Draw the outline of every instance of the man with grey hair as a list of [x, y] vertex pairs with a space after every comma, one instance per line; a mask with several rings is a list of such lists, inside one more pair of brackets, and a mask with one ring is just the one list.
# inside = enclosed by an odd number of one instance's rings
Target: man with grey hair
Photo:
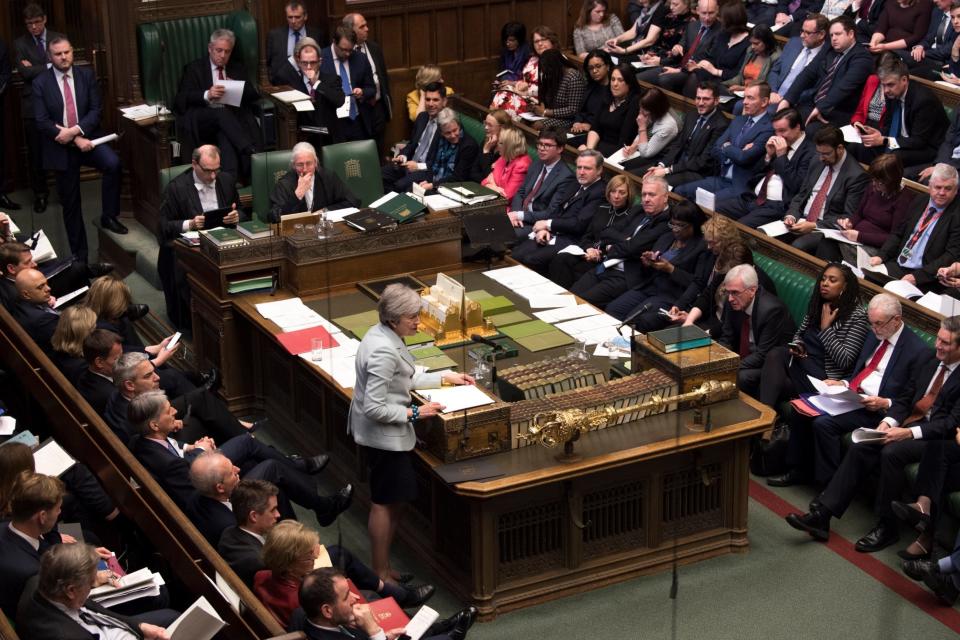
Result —
[[[849, 447], [839, 468], [823, 492], [804, 514], [791, 514], [786, 517], [788, 524], [811, 535], [814, 539], [824, 541], [829, 539], [831, 517], [841, 517], [856, 495], [860, 483], [879, 469], [880, 483], [876, 499], [876, 510], [880, 520], [870, 531], [856, 542], [855, 549], [861, 552], [875, 552], [899, 541], [899, 525], [891, 502], [900, 499], [904, 486], [906, 465], [919, 461], [929, 441], [953, 438], [960, 420], [960, 376], [954, 375], [960, 363], [960, 315], [942, 319], [935, 343], [936, 359], [926, 358], [903, 387], [903, 391], [885, 412], [885, 416], [872, 426], [883, 433], [883, 439], [857, 443]], [[915, 557], [926, 554], [924, 550], [914, 550]]]
[[96, 583], [99, 556], [96, 549], [90, 545], [79, 542], [74, 544], [57, 544], [44, 553], [41, 559], [37, 587], [32, 596], [26, 595], [17, 617], [17, 633], [23, 637], [44, 640], [75, 638], [142, 638], [146, 640], [163, 640], [169, 638], [164, 627], [174, 622], [180, 613], [169, 609], [162, 609], [131, 617], [121, 616], [89, 599], [89, 593]]
[[571, 244], [579, 242], [600, 205], [604, 202], [605, 182], [602, 178], [603, 168], [603, 155], [596, 150], [586, 149], [578, 153], [575, 172], [578, 188], [553, 211], [538, 211], [532, 217], [532, 230], [529, 237], [513, 248], [512, 257], [523, 264], [545, 275], [548, 273], [550, 263], [560, 250]]
[[406, 190], [419, 178], [419, 186], [428, 192], [447, 182], [477, 181], [481, 179], [479, 172], [480, 147], [471, 136], [465, 135], [456, 113], [451, 108], [444, 108], [436, 115], [440, 139], [436, 145], [432, 146], [426, 160], [427, 169], [423, 176], [415, 172], [396, 182], [396, 188]]
[[235, 225], [240, 219], [237, 209], [239, 198], [234, 175], [222, 171], [220, 150], [214, 145], [202, 145], [192, 151], [191, 168], [172, 179], [164, 191], [160, 214], [160, 243], [157, 262], [157, 269], [162, 285], [168, 317], [177, 329], [184, 330], [192, 327], [189, 315], [190, 301], [190, 291], [186, 281], [186, 276], [178, 266], [174, 256], [173, 243], [184, 232], [212, 227], [205, 220], [204, 213], [214, 210], [231, 209], [223, 218], [224, 225]]
[[[174, 111], [178, 118], [178, 131], [185, 149], [191, 150], [205, 141], [215, 143], [220, 151], [224, 170], [239, 180], [246, 182], [250, 180], [250, 157], [260, 145], [260, 130], [251, 108], [260, 97], [243, 64], [230, 58], [236, 43], [235, 33], [227, 29], [217, 29], [211, 34], [207, 56], [185, 65], [174, 104]], [[220, 82], [227, 80], [245, 81], [240, 107], [223, 103], [226, 87]]]
[[293, 213], [316, 211], [322, 209], [334, 210], [350, 207], [358, 207], [360, 203], [336, 174], [320, 166], [315, 148], [308, 142], [299, 142], [293, 147], [291, 155], [291, 168], [275, 185], [270, 195], [271, 206], [269, 217], [271, 221], [278, 222], [282, 215]]
[[761, 372], [767, 353], [774, 347], [787, 344], [794, 333], [795, 325], [786, 306], [777, 296], [759, 288], [757, 272], [752, 265], [743, 264], [734, 266], [726, 274], [723, 285], [726, 295], [722, 316], [722, 330], [719, 341], [722, 345], [739, 354], [741, 359], [737, 377], [737, 385], [740, 390], [755, 396], [758, 392]]
[[850, 376], [842, 380], [825, 380], [826, 385], [847, 387], [861, 394], [863, 408], [835, 416], [823, 415], [811, 420], [795, 415], [791, 423], [791, 431], [787, 455], [788, 473], [768, 478], [767, 483], [772, 486], [787, 486], [808, 480], [812, 468], [813, 478], [821, 486], [830, 481], [843, 459], [844, 450], [842, 437], [858, 428], [873, 428], [915, 377], [918, 369], [927, 363], [932, 355], [931, 351], [917, 335], [904, 325], [900, 303], [894, 295], [882, 292], [871, 299], [867, 311], [872, 333], [867, 336]]
[[[920, 194], [915, 198], [903, 223], [891, 232], [878, 255], [869, 259], [872, 266], [884, 266], [889, 277], [906, 281], [923, 290], [941, 291], [943, 287], [938, 280], [937, 273], [940, 268], [948, 266], [960, 258], [960, 202], [957, 198], [958, 184], [958, 170], [948, 164], [940, 163], [935, 166], [930, 178], [929, 196]], [[869, 279], [877, 278], [871, 270], [865, 273]]]
[[373, 109], [372, 133], [377, 142], [378, 148], [383, 152], [383, 141], [386, 125], [392, 118], [392, 104], [388, 71], [381, 45], [369, 38], [369, 26], [364, 16], [358, 13], [349, 13], [344, 16], [342, 23], [352, 29], [356, 35], [356, 51], [365, 57], [372, 71], [376, 93], [373, 99], [368, 101]]

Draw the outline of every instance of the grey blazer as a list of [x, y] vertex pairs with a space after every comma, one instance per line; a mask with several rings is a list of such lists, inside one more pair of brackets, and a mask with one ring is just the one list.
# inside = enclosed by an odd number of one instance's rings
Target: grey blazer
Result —
[[414, 359], [407, 349], [402, 339], [387, 325], [379, 323], [369, 330], [361, 341], [356, 357], [356, 380], [346, 428], [357, 444], [389, 451], [408, 451], [414, 448], [416, 440], [414, 429], [407, 417], [407, 410], [411, 402], [410, 392], [415, 388], [438, 388], [441, 383], [440, 372], [426, 373], [424, 368], [414, 366]]

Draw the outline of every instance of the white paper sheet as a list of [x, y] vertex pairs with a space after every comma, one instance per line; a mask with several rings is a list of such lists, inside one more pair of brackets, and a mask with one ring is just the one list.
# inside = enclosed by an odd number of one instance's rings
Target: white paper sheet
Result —
[[571, 244], [557, 252], [560, 254], [568, 254], [572, 255], [579, 256], [585, 255], [585, 250], [576, 244]]
[[437, 402], [444, 406], [442, 413], [450, 413], [493, 403], [496, 401], [475, 385], [458, 385], [450, 387], [443, 387], [436, 389], [418, 389], [417, 393], [428, 401]]
[[554, 295], [542, 295], [532, 296], [527, 299], [532, 309], [550, 309], [564, 307], [573, 307], [577, 306], [577, 302], [576, 297], [572, 294], [558, 294]]
[[223, 96], [219, 99], [219, 103], [236, 107], [241, 106], [244, 91], [245, 81], [241, 80], [215, 80], [216, 84], [224, 87], [225, 91]]
[[342, 222], [344, 217], [353, 213], [356, 213], [360, 209], [353, 207], [346, 208], [340, 209], [325, 212], [324, 215], [325, 219], [331, 222]]
[[118, 134], [114, 133], [90, 140], [94, 147], [96, 147], [102, 144], [111, 142], [118, 139]]
[[34, 463], [36, 472], [56, 477], [72, 467], [76, 462], [56, 441], [51, 439], [46, 442], [33, 452]]
[[58, 298], [54, 306], [55, 309], [58, 309], [72, 300], [82, 295], [89, 290], [89, 286], [85, 286]]
[[346, 95], [343, 102], [340, 107], [336, 108], [336, 115], [338, 119], [349, 118], [350, 112], [351, 102], [350, 102], [352, 95]]
[[942, 315], [949, 317], [960, 314], [960, 301], [952, 297], [931, 292], [928, 292], [915, 302], [920, 305]]
[[172, 640], [209, 640], [226, 625], [216, 611], [202, 595], [196, 602], [192, 605], [175, 621], [167, 629], [167, 633]]
[[392, 191], [385, 194], [380, 198], [376, 200], [370, 204], [370, 208], [376, 208], [381, 205], [387, 202], [398, 195], [397, 191]]
[[697, 205], [711, 211], [715, 211], [715, 194], [699, 187], [696, 190], [695, 201]]
[[772, 237], [778, 237], [789, 233], [789, 230], [782, 220], [775, 220], [775, 221], [762, 225], [758, 226], [757, 229]]
[[549, 296], [554, 296], [567, 294], [567, 290], [551, 281], [547, 280], [537, 282], [532, 284], [515, 287], [511, 287], [515, 294], [528, 300], [536, 297]]
[[405, 627], [404, 634], [412, 640], [419, 640], [428, 630], [430, 626], [439, 619], [439, 614], [436, 610], [424, 605], [409, 621]]
[[11, 435], [15, 432], [16, 426], [16, 419], [13, 417], [8, 415], [0, 416], [0, 435], [5, 436]]
[[868, 442], [881, 442], [885, 437], [885, 432], [876, 429], [864, 428], [858, 428], [852, 432], [851, 436], [853, 443]]
[[914, 285], [904, 280], [891, 280], [884, 285], [884, 289], [908, 299], [915, 299], [923, 296], [923, 292]]
[[823, 381], [808, 375], [808, 379], [812, 384], [819, 394], [830, 397], [835, 400], [846, 400], [860, 402], [862, 396], [854, 391], [845, 386], [839, 385], [828, 385]]
[[852, 125], [845, 125], [839, 129], [843, 135], [845, 142], [862, 144], [862, 139], [859, 130]]
[[862, 246], [862, 243], [848, 239], [843, 234], [841, 230], [833, 229], [822, 229], [818, 228], [817, 232], [821, 233], [824, 237], [841, 243], [849, 244], [855, 246]]
[[270, 94], [275, 98], [289, 104], [301, 101], [310, 101], [310, 97], [308, 94], [294, 89], [285, 91], [275, 92]]
[[569, 320], [600, 314], [602, 312], [589, 304], [584, 303], [571, 307], [565, 307], [534, 312], [533, 315], [539, 319], [552, 324]]

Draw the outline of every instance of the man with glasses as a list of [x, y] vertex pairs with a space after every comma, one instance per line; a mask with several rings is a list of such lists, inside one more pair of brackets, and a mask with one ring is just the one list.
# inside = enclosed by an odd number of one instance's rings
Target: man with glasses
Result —
[[280, 72], [288, 68], [296, 69], [295, 60], [297, 47], [301, 41], [308, 38], [315, 42], [325, 42], [328, 36], [326, 30], [307, 24], [308, 16], [306, 8], [303, 3], [297, 0], [291, 0], [285, 4], [284, 9], [287, 26], [271, 29], [268, 33], [266, 48], [266, 65], [271, 83], [275, 85], [291, 84], [284, 82]]
[[334, 74], [321, 71], [321, 51], [317, 41], [305, 36], [299, 40], [293, 55], [296, 67], [286, 63], [276, 72], [274, 83], [281, 85], [288, 85], [310, 96], [314, 107], [313, 111], [297, 112], [297, 119], [299, 127], [309, 127], [327, 130], [325, 134], [311, 130], [311, 137], [320, 143], [331, 142], [341, 142], [340, 129], [337, 125], [336, 110], [344, 104], [344, 95], [340, 79]]
[[561, 158], [565, 141], [563, 133], [552, 128], [539, 131], [537, 147], [537, 160], [532, 163], [527, 172], [525, 180], [511, 202], [508, 215], [515, 229], [517, 240], [527, 239], [533, 230], [534, 223], [560, 211], [562, 205], [578, 187], [574, 174]]
[[339, 25], [333, 35], [329, 55], [322, 55], [321, 72], [338, 75], [345, 98], [344, 104], [337, 109], [337, 126], [340, 130], [340, 139], [347, 141], [367, 139], [373, 135], [374, 118], [370, 102], [376, 97], [377, 91], [372, 70], [365, 56], [355, 49], [357, 42], [357, 36], [353, 29], [344, 25]]
[[235, 178], [230, 174], [221, 171], [221, 157], [219, 149], [213, 145], [203, 145], [193, 150], [191, 168], [172, 179], [165, 188], [160, 213], [160, 243], [157, 268], [163, 288], [168, 317], [177, 328], [182, 330], [191, 327], [189, 315], [189, 290], [185, 275], [177, 265], [172, 244], [183, 232], [206, 229], [204, 212], [228, 207], [232, 209], [224, 218], [224, 224], [235, 224], [240, 220], [237, 208], [239, 201]]
[[270, 222], [279, 222], [281, 215], [327, 209], [333, 210], [359, 206], [359, 201], [335, 173], [320, 166], [315, 148], [309, 142], [299, 142], [292, 148], [291, 169], [277, 181], [270, 195], [271, 206], [269, 216]]
[[767, 353], [774, 347], [787, 344], [794, 334], [795, 327], [788, 310], [784, 303], [775, 295], [759, 288], [757, 272], [752, 265], [743, 264], [732, 267], [726, 274], [723, 285], [726, 297], [722, 314], [722, 329], [719, 343], [741, 356], [737, 380], [737, 385], [740, 390], [755, 396], [758, 392], [761, 373]]
[[[803, 70], [817, 58], [823, 48], [826, 38], [829, 21], [823, 14], [809, 14], [803, 21], [799, 36], [791, 38], [784, 46], [780, 57], [772, 64], [767, 78], [772, 90], [769, 108], [772, 112], [780, 109], [779, 103]], [[801, 97], [805, 99], [812, 97], [812, 90], [808, 90]], [[739, 104], [734, 108], [734, 113], [739, 113]]]
[[[810, 511], [803, 514], [790, 513], [785, 519], [792, 527], [808, 533], [816, 540], [825, 541], [829, 539], [831, 517], [841, 517], [857, 493], [860, 483], [880, 468], [880, 483], [875, 503], [880, 522], [856, 543], [855, 550], [866, 553], [878, 551], [899, 541], [898, 521], [891, 505], [892, 500], [899, 500], [904, 486], [904, 467], [919, 460], [928, 441], [952, 438], [960, 421], [960, 376], [954, 375], [960, 362], [960, 315], [942, 319], [935, 343], [936, 358], [932, 359], [927, 355], [912, 374], [881, 420], [872, 426], [883, 433], [883, 440], [857, 443], [848, 448], [840, 466], [822, 494], [812, 503]], [[883, 317], [870, 315], [871, 323]]]

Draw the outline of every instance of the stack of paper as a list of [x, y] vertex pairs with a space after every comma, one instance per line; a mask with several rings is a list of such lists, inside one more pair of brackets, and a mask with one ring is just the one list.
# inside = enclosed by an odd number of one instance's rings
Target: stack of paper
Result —
[[105, 607], [111, 607], [140, 598], [158, 596], [160, 595], [160, 587], [165, 583], [160, 573], [154, 573], [148, 568], [144, 568], [128, 574], [118, 579], [118, 586], [104, 585], [91, 590], [90, 597], [99, 604]]
[[359, 347], [359, 341], [340, 334], [342, 341], [335, 347], [321, 350], [319, 353], [311, 351], [300, 354], [300, 357], [318, 367], [332, 377], [341, 388], [354, 388], [356, 377], [356, 354]]
[[166, 630], [171, 640], [211, 640], [226, 624], [220, 617], [216, 611], [202, 595], [196, 602], [192, 605], [173, 623]]
[[594, 315], [599, 315], [601, 311], [589, 304], [583, 303], [578, 305], [570, 307], [564, 307], [534, 312], [536, 317], [547, 322], [556, 323]]
[[812, 376], [807, 377], [818, 393], [807, 398], [808, 402], [818, 409], [829, 415], [838, 415], [863, 408], [862, 396], [854, 391], [842, 385], [828, 385], [824, 382]]
[[617, 319], [604, 313], [588, 316], [562, 322], [556, 325], [556, 328], [566, 333], [576, 340], [591, 344], [601, 343], [609, 339], [615, 338], [621, 335], [617, 328], [622, 323]]
[[340, 333], [340, 329], [322, 316], [305, 305], [300, 298], [290, 298], [272, 302], [262, 303], [255, 305], [258, 312], [265, 318], [274, 322], [285, 332], [295, 331], [320, 326], [332, 334]]
[[147, 119], [159, 115], [163, 116], [170, 115], [170, 111], [165, 107], [157, 105], [140, 104], [126, 107], [121, 107], [120, 109], [124, 117], [136, 121]]
[[449, 413], [495, 403], [494, 399], [489, 396], [481, 389], [475, 385], [459, 385], [450, 387], [443, 387], [436, 389], [419, 389], [415, 392], [429, 402], [439, 402], [444, 408], [441, 413]]

